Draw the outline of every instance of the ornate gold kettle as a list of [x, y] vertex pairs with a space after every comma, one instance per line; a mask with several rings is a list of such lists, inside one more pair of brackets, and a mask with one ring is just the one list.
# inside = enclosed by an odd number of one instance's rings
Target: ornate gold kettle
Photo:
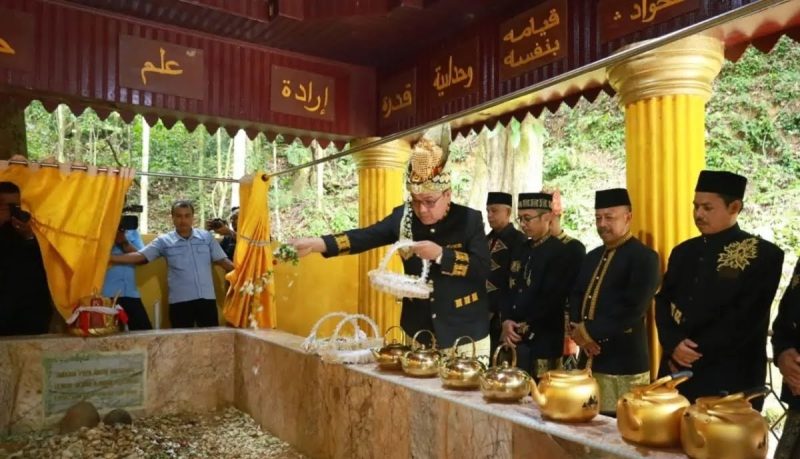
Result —
[[[484, 398], [488, 401], [503, 402], [517, 402], [529, 393], [532, 379], [528, 373], [516, 367], [517, 362], [517, 358], [515, 349], [505, 344], [498, 347], [493, 356], [492, 363], [492, 367], [481, 374], [479, 378], [480, 382], [480, 388]], [[501, 366], [496, 365], [499, 352], [504, 347], [510, 349], [512, 353], [512, 361], [510, 367], [508, 361], [503, 361]]]
[[685, 410], [690, 404], [688, 400], [678, 392], [675, 387], [692, 376], [692, 371], [683, 371], [660, 378], [649, 385], [635, 386], [631, 391], [623, 395], [617, 402], [617, 426], [623, 438], [634, 443], [656, 447], [675, 447], [680, 446], [680, 434], [681, 418]]
[[759, 388], [752, 391], [742, 392], [720, 397], [702, 397], [697, 399], [694, 405], [687, 408], [681, 420], [681, 442], [685, 453], [693, 459], [764, 459], [768, 453], [768, 424], [758, 411], [752, 408], [748, 400], [767, 394], [766, 388]]
[[537, 386], [535, 382], [531, 382], [531, 394], [533, 399], [538, 405], [544, 417], [554, 420], [568, 422], [585, 422], [590, 420], [598, 414], [600, 397], [598, 384], [592, 375], [590, 369], [583, 370], [554, 370], [546, 372]]
[[[476, 348], [474, 340], [468, 336], [462, 336], [455, 341], [448, 357], [442, 361], [439, 371], [439, 375], [442, 381], [443, 386], [447, 388], [466, 389], [477, 389], [480, 385], [480, 376], [485, 370], [485, 365], [476, 358]], [[466, 339], [470, 341], [472, 345], [472, 356], [468, 357], [458, 354], [456, 350], [461, 339]]]
[[[395, 325], [387, 329], [384, 335], [384, 346], [378, 350], [372, 348], [372, 352], [377, 362], [380, 369], [387, 370], [398, 370], [402, 369], [401, 358], [407, 351], [411, 350], [411, 346], [406, 344], [406, 336], [401, 327]], [[403, 337], [403, 342], [399, 343], [396, 339], [392, 339], [392, 342], [387, 344], [386, 340], [388, 335], [394, 329], [399, 329]]]
[[[437, 375], [441, 359], [441, 355], [436, 346], [436, 340], [434, 334], [429, 330], [420, 330], [414, 334], [413, 339], [412, 349], [404, 354], [401, 358], [401, 365], [402, 369], [405, 373], [413, 376], [430, 377]], [[431, 347], [427, 348], [424, 344], [418, 344], [417, 337], [424, 332], [430, 334], [432, 341]]]

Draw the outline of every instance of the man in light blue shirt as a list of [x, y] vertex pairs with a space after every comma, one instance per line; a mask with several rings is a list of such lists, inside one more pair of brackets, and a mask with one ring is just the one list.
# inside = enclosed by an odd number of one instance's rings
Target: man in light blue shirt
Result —
[[[105, 278], [102, 292], [103, 296], [113, 298], [119, 295], [117, 303], [124, 309], [128, 316], [128, 330], [146, 330], [153, 329], [150, 320], [142, 303], [135, 276], [135, 267], [131, 265], [112, 265], [108, 268]], [[135, 252], [144, 248], [139, 232], [135, 229], [124, 230], [118, 228], [114, 245], [111, 252], [112, 256]]]
[[218, 314], [212, 276], [212, 263], [222, 266], [226, 271], [232, 271], [233, 265], [209, 231], [194, 228], [194, 209], [191, 202], [180, 200], [172, 205], [171, 213], [175, 231], [161, 235], [140, 251], [112, 256], [110, 261], [121, 264], [143, 264], [160, 257], [166, 258], [168, 269], [169, 300], [170, 306], [169, 315], [171, 324], [175, 328], [208, 327], [219, 325]]

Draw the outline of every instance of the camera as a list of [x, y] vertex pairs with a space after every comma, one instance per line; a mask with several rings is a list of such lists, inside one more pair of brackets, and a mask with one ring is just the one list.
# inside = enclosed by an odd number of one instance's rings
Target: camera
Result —
[[132, 215], [135, 213], [139, 213], [143, 212], [143, 206], [139, 205], [130, 205], [132, 206], [127, 206], [122, 209], [123, 214], [120, 221], [119, 227], [119, 231], [134, 230], [138, 229], [139, 219], [137, 215]]
[[10, 216], [24, 223], [29, 222], [31, 218], [31, 214], [29, 212], [22, 210], [20, 206], [16, 204], [9, 205], [10, 209]]
[[210, 220], [207, 222], [207, 228], [210, 230], [215, 230], [221, 228], [226, 225], [226, 223], [223, 219], [219, 218], [215, 218]]

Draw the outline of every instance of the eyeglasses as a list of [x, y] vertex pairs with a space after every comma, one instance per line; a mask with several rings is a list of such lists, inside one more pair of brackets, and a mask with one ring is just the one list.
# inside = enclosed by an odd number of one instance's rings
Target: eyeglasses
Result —
[[423, 207], [428, 209], [432, 209], [444, 195], [444, 193], [437, 198], [432, 200], [419, 200], [411, 199], [411, 205], [416, 208]]
[[516, 219], [518, 223], [522, 224], [526, 224], [529, 223], [534, 220], [537, 219], [541, 218], [544, 214], [539, 214], [535, 216], [526, 215], [522, 216], [521, 216]]

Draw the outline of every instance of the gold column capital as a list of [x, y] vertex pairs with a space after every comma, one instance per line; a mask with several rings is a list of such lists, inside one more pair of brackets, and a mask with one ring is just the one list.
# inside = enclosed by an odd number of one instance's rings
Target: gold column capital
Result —
[[[370, 168], [395, 169], [405, 170], [411, 153], [411, 147], [409, 142], [402, 139], [398, 139], [370, 149], [360, 151], [353, 154], [356, 165], [359, 170]], [[352, 140], [351, 147], [373, 142], [379, 140], [381, 137], [366, 137]]]
[[704, 102], [710, 98], [712, 91], [712, 83], [719, 72], [724, 61], [724, 44], [717, 38], [700, 35], [696, 35], [676, 41], [654, 50], [649, 51], [607, 68], [607, 76], [610, 84], [620, 95], [620, 105], [624, 107], [641, 100], [668, 95], [696, 95], [702, 97]]

